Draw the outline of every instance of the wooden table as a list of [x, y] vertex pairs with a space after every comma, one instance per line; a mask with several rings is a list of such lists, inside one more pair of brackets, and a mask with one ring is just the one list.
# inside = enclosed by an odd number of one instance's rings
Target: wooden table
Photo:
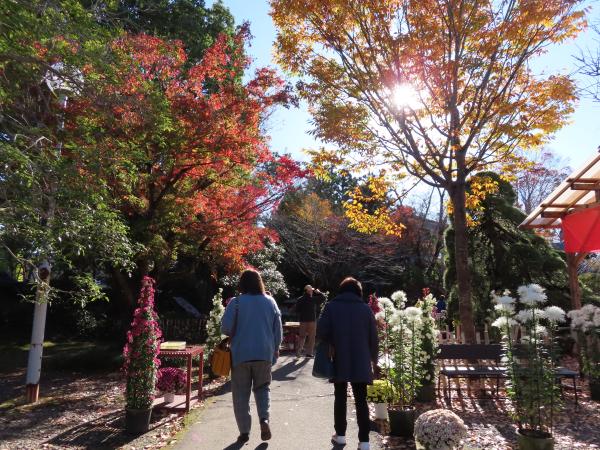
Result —
[[[165, 409], [178, 410], [184, 409], [186, 413], [190, 410], [190, 406], [202, 398], [203, 390], [203, 364], [204, 350], [202, 346], [187, 346], [185, 350], [159, 350], [159, 357], [164, 357], [180, 359], [186, 359], [187, 363], [187, 382], [185, 394], [185, 408], [184, 405], [184, 395], [175, 395], [175, 401], [171, 403], [166, 403], [162, 397], [154, 401], [154, 406]], [[194, 357], [199, 357], [198, 388], [197, 396], [192, 397], [192, 362]]]

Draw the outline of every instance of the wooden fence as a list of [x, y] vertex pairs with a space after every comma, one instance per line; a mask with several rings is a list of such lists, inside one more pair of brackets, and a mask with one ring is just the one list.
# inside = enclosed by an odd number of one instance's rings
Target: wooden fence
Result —
[[204, 343], [206, 339], [206, 329], [207, 317], [201, 318], [189, 318], [159, 319], [159, 323], [163, 334], [163, 339], [166, 341], [186, 341], [188, 344], [193, 343], [195, 344]]

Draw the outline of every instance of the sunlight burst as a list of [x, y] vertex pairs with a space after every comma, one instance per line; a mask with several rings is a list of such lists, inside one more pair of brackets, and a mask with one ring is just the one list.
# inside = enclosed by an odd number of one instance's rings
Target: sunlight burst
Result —
[[417, 109], [421, 104], [420, 98], [418, 93], [414, 87], [408, 84], [403, 83], [395, 86], [392, 92], [392, 100], [395, 107], [399, 109]]

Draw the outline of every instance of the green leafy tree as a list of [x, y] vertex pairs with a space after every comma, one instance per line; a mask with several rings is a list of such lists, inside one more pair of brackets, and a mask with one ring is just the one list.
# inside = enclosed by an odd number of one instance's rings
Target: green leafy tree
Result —
[[[272, 241], [268, 241], [262, 249], [247, 256], [246, 261], [260, 272], [266, 289], [276, 298], [284, 298], [288, 297], [289, 293], [283, 274], [279, 271], [278, 266], [285, 257], [285, 251], [283, 246]], [[229, 275], [222, 278], [223, 285], [233, 290], [237, 287], [238, 275]]]
[[[511, 185], [492, 172], [483, 172], [476, 175], [479, 179], [490, 179], [498, 184], [498, 190], [485, 198], [477, 211], [469, 211], [475, 223], [469, 230], [469, 248], [472, 260], [472, 286], [474, 301], [476, 322], [480, 325], [489, 317], [492, 306], [490, 292], [507, 288], [513, 290], [522, 285], [536, 283], [546, 287], [549, 300], [553, 304], [565, 307], [569, 305], [569, 290], [564, 255], [555, 249], [542, 237], [531, 231], [519, 229], [519, 225], [526, 217], [524, 213], [515, 207], [516, 195]], [[454, 231], [451, 226], [446, 233], [446, 264], [445, 285], [451, 291], [449, 308], [451, 313], [456, 314], [457, 304], [457, 294], [454, 288], [456, 281], [453, 244]]]
[[166, 39], [175, 39], [180, 40], [184, 43], [190, 63], [197, 62], [201, 59], [207, 49], [213, 45], [217, 37], [223, 33], [233, 36], [235, 29], [233, 16], [220, 0], [215, 2], [208, 8], [204, 0], [121, 0], [105, 2], [99, 2], [95, 0], [82, 0], [81, 2], [92, 11], [96, 17], [111, 27], [116, 25], [133, 34], [142, 33]]
[[77, 2], [70, 0], [40, 1], [8, 0], [0, 3], [0, 14], [3, 18], [0, 34], [0, 172], [0, 246], [15, 260], [24, 278], [34, 284], [35, 300], [32, 340], [27, 375], [27, 401], [37, 401], [47, 305], [57, 291], [51, 283], [51, 273], [71, 273], [79, 303], [104, 297], [94, 276], [110, 265], [129, 271], [134, 250], [121, 216], [111, 206], [107, 190], [103, 184], [85, 175], [77, 162], [86, 159], [82, 148], [65, 145], [64, 114], [70, 98], [87, 95], [98, 79], [85, 77], [86, 66], [92, 61], [103, 67], [106, 54], [106, 45], [112, 37], [109, 31], [99, 26], [90, 13]]

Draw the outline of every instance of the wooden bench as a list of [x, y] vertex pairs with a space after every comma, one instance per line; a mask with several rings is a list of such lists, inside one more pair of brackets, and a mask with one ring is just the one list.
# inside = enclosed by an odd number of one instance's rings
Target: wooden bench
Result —
[[[440, 361], [441, 365], [439, 372], [437, 387], [439, 393], [442, 377], [446, 379], [444, 387], [444, 396], [449, 399], [450, 387], [450, 381], [453, 379], [457, 380], [457, 391], [461, 396], [460, 379], [474, 380], [491, 379], [496, 382], [496, 395], [498, 395], [500, 380], [507, 377], [506, 367], [500, 364], [503, 352], [502, 345], [498, 344], [441, 344], [439, 352], [436, 359]], [[562, 390], [562, 379], [572, 379], [575, 400], [575, 404], [578, 404], [577, 378], [578, 372], [562, 367], [558, 367], [555, 376]], [[446, 361], [452, 361], [448, 365]]]
[[[496, 393], [498, 392], [500, 379], [505, 378], [506, 374], [506, 369], [500, 365], [502, 353], [502, 346], [498, 344], [441, 344], [437, 359], [442, 363], [439, 372], [437, 388], [439, 393], [442, 378], [446, 378], [446, 383], [444, 383], [444, 397], [449, 398], [450, 384], [451, 379], [457, 380], [457, 390], [461, 396], [460, 379], [465, 379], [469, 380], [492, 379], [496, 381]], [[451, 361], [449, 364], [445, 361]]]

